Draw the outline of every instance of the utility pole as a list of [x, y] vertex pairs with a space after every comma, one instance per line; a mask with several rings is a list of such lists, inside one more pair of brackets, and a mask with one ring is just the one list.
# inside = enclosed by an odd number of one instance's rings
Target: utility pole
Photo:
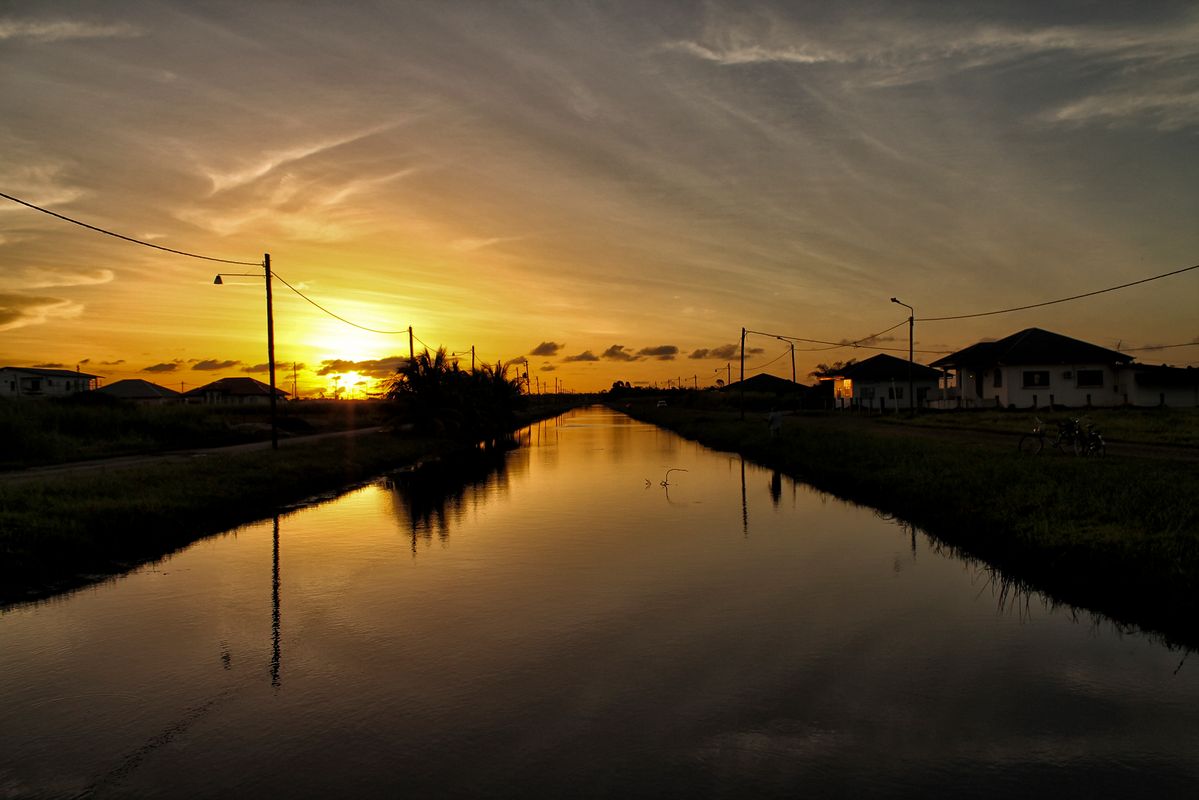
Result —
[[698, 388], [698, 375], [696, 374], [697, 375], [693, 375], [693, 389], [697, 390]]
[[914, 308], [911, 306], [898, 300], [896, 297], [892, 297], [890, 302], [908, 307], [910, 312], [908, 321], [909, 323], [909, 358], [908, 367], [909, 407], [912, 412], [916, 414], [916, 407], [913, 387], [914, 383], [913, 378], [914, 332]]
[[414, 337], [413, 330], [412, 326], [408, 326], [408, 330], [410, 350], [410, 363], [414, 358]]
[[745, 416], [744, 397], [744, 382], [745, 346], [746, 330], [743, 326], [741, 330], [740, 349], [740, 419], [744, 420]]
[[270, 386], [270, 400], [272, 448], [278, 450], [276, 376], [273, 323], [272, 278], [269, 252], [264, 257], [264, 269], [266, 289], [267, 322], [268, 330], [268, 355]]
[[472, 344], [471, 349], [472, 362], [471, 367], [471, 372], [474, 373], [476, 368], [476, 360], [475, 345]]

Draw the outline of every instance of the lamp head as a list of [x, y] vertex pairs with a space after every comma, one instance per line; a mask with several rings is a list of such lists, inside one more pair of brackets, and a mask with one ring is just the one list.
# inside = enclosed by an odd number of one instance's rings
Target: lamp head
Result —
[[897, 298], [895, 297], [893, 297], [889, 300], [893, 303], [894, 303], [898, 304], [899, 302]]
[[222, 277], [219, 273], [215, 277], [214, 282], [213, 280], [214, 285], [222, 285], [223, 283]]

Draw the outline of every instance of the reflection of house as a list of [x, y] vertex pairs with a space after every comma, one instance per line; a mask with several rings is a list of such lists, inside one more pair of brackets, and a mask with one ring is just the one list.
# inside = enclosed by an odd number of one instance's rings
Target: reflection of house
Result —
[[70, 370], [14, 367], [1, 367], [0, 372], [0, 396], [15, 397], [61, 397], [95, 389], [99, 376]]
[[1133, 359], [1125, 354], [1038, 328], [1029, 328], [996, 341], [978, 343], [933, 362], [934, 366], [955, 372], [951, 385], [956, 404], [966, 407], [991, 406], [1033, 407], [1055, 404], [1069, 406], [1111, 406], [1126, 402], [1120, 379]]
[[179, 401], [183, 398], [180, 392], [140, 379], [124, 379], [97, 389], [98, 393], [121, 399], [144, 404], [160, 404]]
[[[838, 407], [853, 407], [887, 409], [912, 408], [912, 398], [909, 392], [909, 361], [886, 354], [878, 354], [862, 361], [850, 364], [832, 375], [834, 396]], [[925, 405], [929, 395], [936, 387], [941, 373], [922, 364], [910, 363], [910, 379], [918, 405]]]
[[[268, 385], [248, 377], [234, 377], [221, 379], [189, 391], [183, 395], [187, 402], [194, 403], [225, 405], [260, 405], [269, 403], [271, 390]], [[288, 393], [276, 388], [276, 398], [286, 399]]]

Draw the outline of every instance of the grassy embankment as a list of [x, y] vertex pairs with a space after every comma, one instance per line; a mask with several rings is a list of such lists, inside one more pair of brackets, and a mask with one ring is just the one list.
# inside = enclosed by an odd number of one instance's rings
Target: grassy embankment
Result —
[[[1019, 586], [1045, 591], [1057, 600], [1105, 613], [1116, 620], [1160, 631], [1176, 641], [1199, 646], [1199, 631], [1194, 622], [1199, 600], [1199, 462], [1156, 458], [1111, 457], [1092, 460], [1061, 455], [1022, 457], [1011, 442], [961, 436], [943, 438], [900, 435], [894, 425], [948, 425], [929, 418], [906, 422], [808, 413], [788, 417], [781, 437], [771, 440], [761, 412], [748, 412], [743, 422], [734, 410], [655, 408], [652, 401], [640, 401], [618, 408], [720, 450], [737, 452], [831, 493], [890, 512], [965, 554], [986, 560]], [[1119, 428], [1125, 441], [1160, 441], [1160, 432], [1138, 433], [1137, 422], [1127, 417]], [[1195, 429], [1199, 415], [1190, 414], [1181, 427]], [[958, 425], [987, 425], [981, 416]], [[1159, 420], [1142, 423], [1142, 431], [1157, 427]]]
[[[183, 461], [166, 461], [114, 470], [50, 475], [36, 480], [0, 481], [0, 602], [32, 598], [88, 582], [162, 556], [198, 538], [275, 514], [281, 509], [340, 492], [386, 471], [474, 446], [460, 439], [413, 434], [375, 433], [348, 438], [337, 437], [290, 446], [284, 450], [212, 454]], [[531, 404], [518, 418], [519, 426], [560, 413], [575, 403], [548, 400]]]

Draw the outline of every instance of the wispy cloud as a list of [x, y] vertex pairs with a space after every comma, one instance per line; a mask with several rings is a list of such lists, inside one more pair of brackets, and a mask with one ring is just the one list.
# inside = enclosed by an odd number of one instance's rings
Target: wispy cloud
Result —
[[563, 362], [596, 362], [600, 360], [600, 357], [596, 356], [590, 350], [586, 350], [576, 355], [570, 355], [563, 358]]
[[408, 358], [399, 356], [391, 356], [381, 359], [355, 361], [336, 359], [323, 361], [316, 373], [321, 376], [350, 372], [354, 372], [374, 378], [386, 378], [394, 376], [400, 368], [408, 363]]
[[112, 270], [106, 269], [79, 270], [63, 268], [40, 267], [16, 270], [9, 279], [10, 285], [20, 289], [35, 289], [106, 284], [114, 280], [115, 274]]
[[[254, 374], [269, 373], [269, 362], [264, 362], [257, 364], [244, 366], [241, 371], [247, 373]], [[293, 362], [276, 362], [276, 371], [292, 370], [293, 366]], [[305, 369], [304, 363], [296, 363], [293, 368], [297, 371]]]
[[735, 344], [727, 344], [712, 348], [700, 348], [693, 351], [688, 357], [690, 359], [714, 359], [727, 360], [735, 357], [739, 355], [739, 346]]
[[0, 293], [0, 331], [9, 330], [45, 323], [51, 320], [77, 317], [84, 311], [84, 306], [69, 300], [52, 297]]
[[148, 373], [164, 373], [175, 372], [179, 367], [179, 363], [175, 362], [161, 362], [143, 368], [141, 371]]
[[26, 40], [38, 42], [53, 42], [82, 39], [113, 38], [129, 38], [143, 35], [143, 31], [138, 27], [124, 23], [105, 24], [76, 20], [34, 20], [0, 19], [0, 40]]

